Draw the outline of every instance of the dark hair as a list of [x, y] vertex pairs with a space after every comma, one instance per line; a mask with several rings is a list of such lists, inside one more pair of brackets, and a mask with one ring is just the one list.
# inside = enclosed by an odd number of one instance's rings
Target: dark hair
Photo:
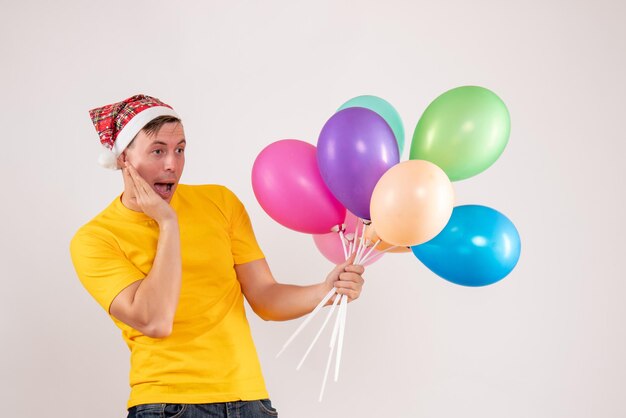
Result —
[[141, 131], [145, 132], [149, 137], [157, 133], [164, 124], [171, 123], [181, 123], [181, 120], [177, 117], [166, 115], [164, 116], [160, 116], [152, 120], [145, 125], [141, 130]]
[[[171, 123], [182, 123], [181, 119], [177, 117], [168, 115], [163, 115], [165, 116], [160, 116], [152, 120], [145, 125], [140, 131], [145, 133], [149, 136], [153, 136], [161, 129], [164, 124]], [[127, 146], [127, 147], [131, 147], [136, 137], [136, 135]]]

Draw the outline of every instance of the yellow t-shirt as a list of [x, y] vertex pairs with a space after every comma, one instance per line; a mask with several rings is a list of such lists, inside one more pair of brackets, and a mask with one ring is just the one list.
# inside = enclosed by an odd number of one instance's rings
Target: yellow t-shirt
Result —
[[[112, 317], [131, 352], [130, 386], [131, 392], [128, 407], [148, 403], [205, 403], [263, 399], [268, 397], [258, 358], [244, 310], [243, 295], [233, 266], [265, 257], [257, 244], [246, 209], [233, 193], [223, 186], [199, 186], [179, 185], [170, 203], [177, 213], [180, 229], [182, 264], [182, 282], [179, 302], [171, 335], [165, 338], [150, 338]], [[106, 209], [80, 229], [73, 238], [70, 247], [73, 262], [79, 278], [87, 290], [108, 313], [110, 305], [119, 292], [135, 281], [143, 279], [150, 271], [156, 253], [159, 231], [157, 223], [146, 215], [126, 208], [118, 197]]]

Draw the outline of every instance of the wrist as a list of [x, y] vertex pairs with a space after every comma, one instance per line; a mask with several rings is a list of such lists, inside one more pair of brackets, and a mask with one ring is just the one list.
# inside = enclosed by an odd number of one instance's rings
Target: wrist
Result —
[[[316, 301], [317, 299], [316, 305], [320, 301], [325, 297], [326, 297], [330, 290], [334, 288], [334, 286], [330, 283], [327, 281], [323, 282], [316, 285]], [[323, 305], [326, 306], [332, 305], [333, 301], [333, 297], [332, 297]]]
[[156, 220], [158, 224], [161, 231], [172, 230], [178, 230], [179, 227], [178, 222], [177, 216], [175, 214], [172, 216], [170, 216], [163, 219], [157, 220]]

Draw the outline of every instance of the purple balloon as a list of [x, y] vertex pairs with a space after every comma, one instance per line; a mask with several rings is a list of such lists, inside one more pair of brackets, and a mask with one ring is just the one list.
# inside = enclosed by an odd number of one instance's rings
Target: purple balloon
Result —
[[382, 175], [390, 168], [399, 163], [399, 152], [398, 145], [392, 130], [383, 118], [374, 111], [364, 108], [355, 107], [341, 110], [333, 115], [325, 124], [320, 134], [317, 145], [317, 159], [322, 178], [335, 197], [349, 210], [362, 219], [370, 219], [370, 199], [376, 184]]

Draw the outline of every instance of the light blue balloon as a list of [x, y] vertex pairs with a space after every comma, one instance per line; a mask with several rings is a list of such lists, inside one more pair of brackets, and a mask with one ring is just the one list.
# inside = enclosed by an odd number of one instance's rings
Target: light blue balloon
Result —
[[402, 121], [398, 113], [390, 103], [383, 99], [376, 96], [368, 95], [363, 95], [351, 99], [342, 105], [337, 111], [353, 107], [361, 107], [369, 109], [379, 114], [387, 123], [391, 128], [394, 134], [399, 150], [399, 154], [402, 155], [405, 141], [405, 135]]
[[477, 205], [456, 206], [447, 225], [436, 237], [426, 243], [411, 247], [415, 256], [434, 273], [453, 283], [466, 286], [483, 286], [492, 284], [507, 276], [516, 265], [520, 257], [521, 245], [519, 234], [513, 223], [504, 215], [489, 207]]

